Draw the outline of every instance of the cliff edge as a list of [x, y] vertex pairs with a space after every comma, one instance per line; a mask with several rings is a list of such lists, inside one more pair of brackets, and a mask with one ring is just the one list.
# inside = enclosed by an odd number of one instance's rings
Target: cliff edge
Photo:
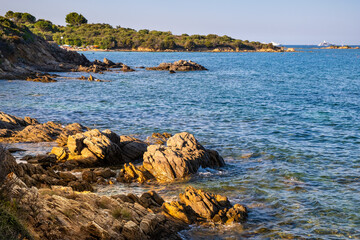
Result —
[[55, 72], [68, 71], [81, 65], [86, 66], [91, 64], [85, 56], [76, 52], [68, 51], [60, 48], [55, 44], [51, 44], [31, 32], [27, 27], [20, 24], [16, 24], [8, 19], [0, 16], [0, 79], [25, 79], [30, 75], [32, 75], [37, 72], [43, 72], [50, 71]]

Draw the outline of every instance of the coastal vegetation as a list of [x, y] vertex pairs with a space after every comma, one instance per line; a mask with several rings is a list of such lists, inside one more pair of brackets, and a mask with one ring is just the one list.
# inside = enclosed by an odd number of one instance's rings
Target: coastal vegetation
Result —
[[65, 20], [68, 25], [64, 26], [54, 25], [50, 20], [39, 19], [28, 13], [24, 13], [8, 11], [4, 16], [18, 24], [25, 26], [37, 35], [48, 41], [54, 41], [60, 45], [68, 45], [81, 47], [94, 46], [103, 49], [132, 50], [174, 51], [211, 51], [215, 50], [224, 51], [254, 51], [264, 49], [270, 49], [275, 50], [280, 49], [270, 44], [265, 44], [253, 41], [235, 39], [226, 35], [220, 36], [215, 34], [201, 35], [191, 35], [185, 34], [179, 35], [175, 35], [168, 31], [160, 31], [144, 29], [138, 31], [134, 29], [118, 26], [114, 27], [109, 24], [101, 23], [88, 24], [86, 18], [80, 14], [73, 12], [68, 14]]

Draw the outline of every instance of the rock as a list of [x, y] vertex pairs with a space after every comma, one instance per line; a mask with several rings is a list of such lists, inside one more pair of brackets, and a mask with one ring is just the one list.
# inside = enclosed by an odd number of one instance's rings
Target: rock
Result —
[[126, 239], [131, 240], [143, 240], [147, 239], [145, 235], [138, 225], [132, 221], [128, 221], [124, 226], [122, 232], [122, 234]]
[[35, 78], [31, 76], [27, 77], [26, 80], [27, 81], [39, 82], [48, 83], [53, 82], [57, 82], [57, 80], [53, 79], [53, 77], [49, 75], [42, 75], [37, 74], [37, 76]]
[[152, 136], [148, 137], [145, 142], [151, 145], [157, 144], [164, 145], [166, 142], [172, 135], [169, 133], [163, 132], [165, 133], [153, 133]]
[[147, 152], [144, 153], [143, 160], [144, 158], [143, 164], [144, 168], [152, 174], [158, 181], [165, 182], [185, 178], [197, 172], [200, 166], [204, 168], [207, 167], [217, 167], [224, 166], [224, 161], [219, 155], [212, 152], [209, 153], [204, 147], [199, 144], [193, 135], [185, 132], [175, 135], [167, 140], [167, 147], [159, 145], [152, 145], [147, 148]]
[[12, 116], [1, 112], [0, 115], [0, 128], [3, 127], [10, 130], [0, 131], [0, 142], [45, 142], [58, 141], [61, 147], [68, 135], [76, 134], [83, 131], [87, 129], [81, 125], [76, 123], [68, 125], [65, 127], [50, 121], [43, 124], [39, 124], [37, 120], [32, 118], [26, 117], [23, 119]]
[[138, 139], [128, 136], [119, 136], [119, 141], [115, 140], [115, 141], [119, 142], [119, 145], [122, 151], [123, 157], [124, 162], [129, 162], [137, 160], [142, 158], [143, 154], [146, 152], [147, 148], [148, 145], [144, 142]]
[[88, 183], [83, 181], [71, 181], [73, 182], [69, 182], [68, 185], [70, 187], [75, 191], [80, 191], [78, 192], [87, 191], [93, 192], [94, 190], [92, 186]]
[[[0, 56], [1, 60], [0, 65], [0, 79], [26, 79], [29, 75], [36, 77], [36, 73], [39, 72], [49, 71], [51, 72], [68, 71], [73, 68], [76, 68], [79, 64], [88, 65], [89, 63], [85, 56], [76, 52], [62, 49], [56, 44], [52, 44], [40, 37], [32, 33], [29, 29], [25, 28], [19, 23], [15, 23], [8, 19], [2, 18], [2, 23], [0, 28], [4, 29], [8, 28], [17, 33], [9, 38], [2, 38], [2, 42]], [[14, 38], [18, 39], [15, 41], [11, 40]], [[8, 24], [7, 27], [3, 24]]]
[[159, 208], [162, 206], [165, 201], [154, 191], [148, 191], [150, 192], [143, 193], [139, 199], [139, 202], [143, 207], [153, 209]]
[[109, 67], [113, 66], [114, 65], [116, 64], [110, 60], [106, 58], [104, 58], [103, 61], [103, 63], [107, 65]]
[[0, 129], [14, 129], [21, 128], [25, 127], [29, 125], [29, 123], [23, 119], [9, 114], [3, 113], [5, 112], [0, 112]]
[[145, 69], [148, 70], [159, 70], [174, 71], [172, 72], [179, 71], [192, 71], [207, 70], [206, 68], [196, 63], [191, 61], [180, 60], [173, 63], [162, 63], [157, 67], [149, 67]]
[[66, 152], [65, 148], [61, 147], [53, 147], [50, 153], [50, 154], [54, 154], [59, 161], [66, 159], [68, 157], [68, 153]]
[[96, 169], [93, 171], [96, 176], [98, 176], [102, 177], [106, 179], [113, 177], [117, 176], [116, 175], [116, 172], [112, 171], [110, 168], [106, 168], [104, 169]]
[[90, 74], [88, 78], [88, 81], [95, 81], [95, 78]]
[[82, 172], [82, 177], [83, 181], [90, 183], [93, 183], [97, 181], [97, 176], [94, 172], [89, 170], [86, 170]]
[[121, 169], [117, 177], [117, 181], [120, 182], [125, 182], [127, 183], [136, 181], [140, 183], [143, 183], [148, 181], [154, 179], [154, 175], [153, 177], [150, 172], [149, 172], [142, 166], [137, 167], [135, 166], [131, 163], [127, 164], [124, 164], [124, 165], [123, 169]]
[[121, 71], [122, 70], [124, 72], [131, 72], [135, 71], [135, 70], [124, 64], [123, 63]]
[[8, 174], [12, 172], [17, 168], [17, 164], [15, 159], [1, 144], [0, 146], [0, 186], [1, 186], [5, 178]]
[[177, 73], [173, 70], [170, 70], [169, 73], [172, 74]]
[[119, 142], [115, 142], [111, 141], [109, 137], [116, 138], [113, 134], [108, 131], [102, 132], [96, 129], [94, 129], [89, 131], [71, 136], [68, 137], [67, 147], [68, 147], [70, 153], [67, 160], [75, 160], [84, 167], [86, 166], [88, 167], [110, 165], [118, 165], [124, 162], [121, 149], [119, 146]]
[[163, 204], [163, 208], [165, 212], [171, 216], [184, 222], [190, 224], [195, 222], [200, 223], [207, 221], [218, 222], [223, 223], [242, 222], [246, 220], [247, 216], [247, 211], [245, 207], [239, 204], [231, 205], [227, 198], [227, 197], [210, 193], [205, 192], [201, 190], [197, 190], [190, 186], [186, 188], [185, 193], [179, 195], [180, 201], [175, 201], [168, 203]]
[[59, 174], [60, 178], [61, 178], [67, 182], [76, 181], [78, 180], [76, 176], [69, 172], [60, 172]]

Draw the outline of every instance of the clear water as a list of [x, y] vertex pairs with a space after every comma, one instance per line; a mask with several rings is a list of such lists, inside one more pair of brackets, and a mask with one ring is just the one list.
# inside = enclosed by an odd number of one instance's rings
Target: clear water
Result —
[[[133, 67], [157, 65], [161, 62], [190, 59], [207, 67], [209, 71], [171, 74], [140, 69], [132, 73], [115, 73], [95, 74], [98, 78], [112, 81], [103, 83], [64, 79], [56, 83], [47, 84], [21, 81], [0, 81], [0, 110], [19, 116], [31, 116], [43, 121], [55, 120], [64, 123], [80, 122], [85, 125], [102, 129], [109, 128], [120, 134], [136, 134], [142, 139], [154, 132], [167, 132], [174, 133], [185, 131], [192, 132], [204, 146], [218, 150], [226, 160], [227, 166], [220, 172], [203, 170], [188, 183], [178, 183], [168, 186], [152, 186], [172, 197], [189, 184], [229, 196], [231, 201], [246, 204], [250, 211], [248, 223], [213, 229], [195, 227], [190, 231], [183, 233], [185, 238], [204, 239], [277, 239], [281, 238], [306, 239], [360, 239], [360, 50], [324, 50], [302, 49], [303, 52], [293, 53], [142, 53], [108, 52], [84, 53], [90, 60], [108, 58], [116, 62], [123, 62]], [[116, 193], [132, 189], [122, 185], [114, 185], [106, 192]], [[69, 77], [85, 75], [84, 73], [64, 73], [60, 75]], [[135, 186], [137, 192], [147, 188]]]

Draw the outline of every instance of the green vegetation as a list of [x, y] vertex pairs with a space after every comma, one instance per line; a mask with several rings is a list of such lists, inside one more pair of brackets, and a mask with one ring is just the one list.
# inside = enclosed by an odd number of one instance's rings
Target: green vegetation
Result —
[[80, 14], [73, 12], [68, 14], [66, 17], [67, 26], [57, 26], [46, 20], [41, 19], [36, 21], [36, 18], [27, 13], [20, 13], [10, 11], [6, 13], [5, 17], [29, 28], [31, 31], [49, 41], [54, 41], [61, 45], [67, 44], [68, 45], [81, 47], [92, 46], [97, 46], [102, 49], [138, 50], [143, 49], [158, 51], [174, 50], [175, 51], [205, 51], [217, 49], [233, 50], [244, 51], [242, 50], [279, 49], [271, 44], [263, 44], [259, 42], [253, 42], [238, 40], [225, 35], [219, 36], [214, 34], [204, 35], [190, 35], [185, 34], [179, 35], [173, 35], [170, 31], [167, 32], [143, 29], [138, 31], [130, 28], [125, 28], [118, 26], [114, 27], [108, 24], [87, 24], [87, 19]]
[[87, 19], [82, 15], [75, 12], [70, 12], [72, 13], [67, 14], [65, 19], [67, 24], [68, 23], [71, 26], [81, 26], [79, 25], [83, 24], [87, 23]]
[[32, 239], [31, 235], [30, 235], [26, 229], [20, 222], [17, 216], [16, 209], [17, 211], [16, 205], [15, 203], [6, 201], [1, 197], [0, 200], [0, 239]]
[[113, 217], [117, 219], [121, 219], [130, 220], [132, 217], [131, 211], [125, 208], [119, 207], [117, 208], [115, 208], [111, 213]]

